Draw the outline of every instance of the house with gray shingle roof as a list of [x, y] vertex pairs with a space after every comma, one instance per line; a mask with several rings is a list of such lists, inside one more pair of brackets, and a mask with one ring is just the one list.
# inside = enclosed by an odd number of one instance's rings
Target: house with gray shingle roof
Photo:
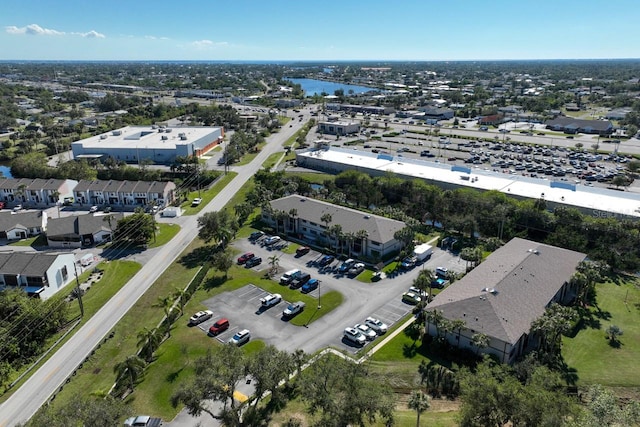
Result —
[[46, 234], [48, 246], [59, 248], [73, 248], [88, 247], [96, 245], [106, 241], [110, 241], [117, 226], [118, 221], [123, 218], [123, 214], [119, 213], [114, 213], [106, 215], [100, 215], [89, 214], [50, 219], [48, 222]]
[[28, 252], [17, 252], [13, 253], [0, 253], [0, 291], [9, 288], [20, 288], [31, 296], [47, 299], [56, 293], [75, 278], [75, 256], [70, 253], [47, 254]]
[[147, 207], [152, 203], [161, 208], [170, 205], [175, 199], [176, 186], [173, 182], [141, 181], [93, 180], [95, 181], [80, 180], [74, 190], [75, 202], [81, 206], [91, 205], [102, 206], [107, 206], [132, 210], [137, 207]]
[[46, 229], [48, 217], [46, 211], [29, 211], [20, 213], [8, 212], [0, 212], [0, 238], [11, 240], [22, 239], [39, 235]]
[[[544, 314], [546, 308], [554, 302], [567, 303], [575, 299], [575, 291], [569, 283], [580, 262], [586, 258], [586, 254], [519, 238], [515, 238], [493, 253], [483, 262], [461, 279], [448, 286], [427, 305], [426, 311], [440, 310], [444, 318], [450, 320], [462, 320], [467, 324], [461, 331], [447, 334], [447, 339], [452, 346], [477, 350], [472, 344], [473, 335], [480, 333], [487, 335], [490, 340], [489, 345], [480, 351], [494, 355], [504, 363], [512, 363], [521, 355], [536, 348], [539, 343], [538, 337], [531, 333], [531, 323]], [[437, 335], [436, 327], [427, 321], [427, 329], [430, 335]]]
[[[262, 210], [262, 220], [275, 229], [295, 236], [312, 244], [321, 245], [330, 243], [334, 247], [351, 249], [352, 254], [378, 260], [397, 252], [401, 249], [401, 243], [394, 238], [394, 234], [406, 226], [404, 222], [399, 221], [314, 199], [298, 195], [290, 195], [270, 202], [270, 210]], [[343, 238], [337, 238], [329, 235], [328, 229], [335, 225], [340, 225]], [[330, 216], [332, 220], [328, 224], [322, 221], [326, 213]], [[362, 239], [354, 238], [359, 233], [367, 237]]]

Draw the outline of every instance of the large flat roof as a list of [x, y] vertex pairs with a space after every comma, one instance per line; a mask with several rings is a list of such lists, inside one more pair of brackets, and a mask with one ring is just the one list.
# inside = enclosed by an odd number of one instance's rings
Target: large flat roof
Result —
[[198, 141], [210, 135], [212, 140], [220, 134], [220, 127], [175, 127], [141, 126], [126, 126], [126, 127], [84, 139], [73, 143], [73, 145], [79, 144], [86, 149], [102, 149], [106, 148], [113, 149], [122, 148], [169, 149], [174, 149], [178, 146], [190, 145], [195, 143], [198, 149]]
[[509, 195], [523, 198], [538, 199], [542, 198], [550, 205], [564, 205], [578, 208], [598, 217], [615, 216], [624, 216], [640, 220], [640, 194], [586, 186], [565, 181], [526, 177], [518, 174], [508, 174], [477, 168], [439, 163], [388, 154], [376, 154], [355, 149], [345, 149], [332, 147], [328, 149], [302, 151], [297, 153], [299, 165], [313, 168], [322, 169], [321, 163], [326, 162], [325, 170], [338, 169], [330, 165], [342, 165], [344, 170], [352, 169], [379, 175], [390, 172], [407, 177], [420, 178], [433, 182], [484, 190], [497, 190]]

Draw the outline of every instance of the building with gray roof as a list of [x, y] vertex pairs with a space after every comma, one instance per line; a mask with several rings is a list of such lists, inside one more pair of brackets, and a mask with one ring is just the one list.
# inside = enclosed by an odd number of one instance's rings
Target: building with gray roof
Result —
[[68, 179], [64, 180], [60, 179], [33, 179], [29, 178], [15, 179], [10, 179], [0, 179], [0, 200], [10, 206], [20, 204], [24, 206], [41, 207], [54, 206], [73, 196], [73, 190], [78, 181]]
[[81, 180], [75, 187], [73, 192], [76, 204], [81, 206], [85, 205], [108, 206], [116, 208], [126, 208], [133, 209], [137, 207], [148, 207], [151, 203], [161, 208], [170, 205], [175, 199], [175, 195], [176, 185], [172, 182], [145, 181], [87, 180]]
[[106, 215], [97, 215], [89, 214], [50, 219], [48, 222], [46, 234], [48, 246], [59, 248], [73, 248], [88, 247], [96, 245], [106, 241], [110, 241], [117, 226], [118, 221], [124, 217], [120, 212]]
[[23, 239], [39, 235], [46, 229], [48, 216], [46, 211], [38, 211], [34, 210], [20, 213], [8, 212], [0, 212], [0, 238], [11, 240]]
[[48, 254], [27, 252], [17, 252], [13, 253], [0, 253], [0, 290], [11, 288], [18, 288], [35, 297], [46, 299], [52, 296], [75, 278], [75, 258], [73, 254], [69, 253]]
[[143, 160], [149, 160], [156, 164], [170, 164], [175, 162], [177, 157], [200, 156], [206, 153], [223, 141], [224, 137], [224, 129], [220, 127], [166, 127], [154, 125], [150, 126], [129, 126], [113, 131], [71, 143], [74, 158], [106, 158], [111, 157], [119, 161], [124, 161], [128, 163], [138, 163]]
[[[379, 260], [399, 251], [402, 244], [394, 238], [394, 234], [405, 227], [405, 223], [399, 221], [314, 199], [298, 195], [290, 195], [270, 202], [270, 210], [262, 210], [262, 220], [277, 230], [285, 233], [294, 235], [301, 239], [320, 246], [330, 244], [335, 248], [356, 255], [374, 260]], [[328, 230], [335, 225], [340, 225], [342, 237], [331, 236]], [[332, 219], [328, 224], [323, 220], [326, 214]], [[355, 238], [358, 234], [362, 235], [363, 239]], [[347, 236], [354, 237], [350, 240]]]
[[[513, 363], [520, 355], [537, 347], [539, 340], [531, 331], [531, 323], [544, 314], [546, 308], [553, 302], [566, 303], [574, 300], [576, 291], [569, 282], [577, 267], [585, 258], [586, 254], [519, 238], [515, 238], [493, 253], [483, 262], [462, 278], [448, 286], [427, 305], [427, 310], [439, 310], [446, 320], [464, 320], [465, 327], [446, 337], [452, 345], [475, 350], [472, 342], [474, 334], [483, 333], [489, 338], [489, 345], [480, 351], [494, 355], [504, 363]], [[437, 334], [436, 326], [427, 322], [427, 329], [432, 336]]]

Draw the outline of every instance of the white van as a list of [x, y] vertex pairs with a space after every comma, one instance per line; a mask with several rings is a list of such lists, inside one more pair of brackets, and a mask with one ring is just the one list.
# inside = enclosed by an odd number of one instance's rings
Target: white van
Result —
[[440, 277], [446, 278], [448, 275], [448, 269], [444, 267], [437, 267], [435, 271], [436, 275]]
[[279, 282], [284, 285], [288, 285], [292, 283], [294, 279], [296, 279], [301, 273], [302, 272], [298, 269], [294, 269], [286, 272], [281, 276]]

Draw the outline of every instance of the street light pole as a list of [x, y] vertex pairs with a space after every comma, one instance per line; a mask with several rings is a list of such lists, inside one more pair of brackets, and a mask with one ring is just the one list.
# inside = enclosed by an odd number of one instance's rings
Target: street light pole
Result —
[[321, 282], [322, 281], [318, 280], [318, 303], [317, 308], [318, 310], [321, 309], [320, 296], [320, 286]]

